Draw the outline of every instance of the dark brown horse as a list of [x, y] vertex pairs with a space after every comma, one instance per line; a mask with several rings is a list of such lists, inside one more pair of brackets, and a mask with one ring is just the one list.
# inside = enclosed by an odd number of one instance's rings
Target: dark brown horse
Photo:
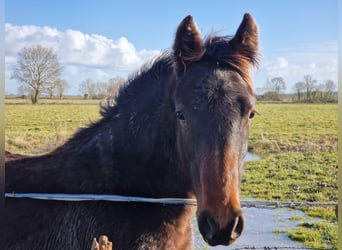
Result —
[[[243, 231], [244, 223], [239, 197], [240, 184], [250, 124], [255, 112], [255, 102], [249, 70], [257, 61], [258, 40], [257, 27], [251, 15], [246, 13], [234, 37], [210, 36], [204, 41], [191, 16], [187, 16], [178, 27], [172, 51], [165, 53], [134, 75], [120, 91], [115, 101], [115, 106], [102, 108], [102, 118], [97, 122], [79, 131], [63, 145], [52, 152], [39, 157], [24, 157], [8, 154], [5, 171], [6, 192], [25, 193], [106, 194], [113, 194], [159, 198], [172, 197], [197, 199], [197, 209], [196, 213], [199, 229], [205, 241], [210, 245], [228, 245], [235, 241]], [[191, 220], [193, 207], [185, 205], [170, 205], [139, 203], [121, 203], [102, 201], [69, 202], [65, 201], [46, 201], [23, 198], [6, 198], [4, 221], [6, 233], [1, 233], [1, 249], [90, 249], [92, 238], [105, 234], [113, 243], [114, 249], [190, 249], [192, 245]]]

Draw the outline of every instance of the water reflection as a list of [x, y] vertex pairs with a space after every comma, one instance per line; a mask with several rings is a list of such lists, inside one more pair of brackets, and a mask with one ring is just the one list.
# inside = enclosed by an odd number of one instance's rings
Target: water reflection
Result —
[[[217, 250], [228, 249], [270, 249], [284, 248], [293, 249], [304, 249], [304, 245], [298, 242], [291, 241], [284, 232], [276, 234], [275, 231], [283, 232], [287, 229], [296, 227], [300, 223], [309, 218], [302, 211], [291, 209], [267, 209], [247, 208], [243, 208], [243, 211], [245, 219], [245, 228], [240, 238], [231, 246], [225, 246], [209, 247], [203, 240], [198, 230], [195, 217], [193, 221], [195, 249], [213, 249]], [[288, 220], [294, 216], [302, 218], [301, 220]]]
[[252, 152], [247, 152], [245, 159], [245, 161], [249, 161], [262, 159], [261, 158], [259, 155], [251, 153]]

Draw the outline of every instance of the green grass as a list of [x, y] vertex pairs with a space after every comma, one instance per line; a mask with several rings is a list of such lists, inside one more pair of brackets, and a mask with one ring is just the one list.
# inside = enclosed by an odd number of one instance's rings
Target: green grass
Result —
[[330, 151], [337, 151], [337, 132], [338, 124], [337, 120], [338, 104], [258, 104], [257, 109], [260, 114], [254, 118], [250, 133], [249, 146], [252, 151], [259, 154], [264, 155], [281, 152]]
[[[337, 201], [337, 174], [338, 170], [337, 161], [337, 138], [338, 124], [337, 120], [338, 106], [334, 104], [260, 104], [256, 107], [261, 115], [256, 117], [253, 121], [250, 133], [249, 149], [263, 156], [262, 160], [245, 163], [244, 176], [242, 187], [242, 198], [248, 198], [252, 197], [261, 200], [298, 201], [319, 202]], [[303, 242], [306, 246], [321, 249], [337, 249], [337, 224], [335, 212], [333, 207], [324, 208], [320, 207], [307, 208], [303, 207], [302, 210], [311, 217], [319, 217], [323, 220], [309, 228], [302, 225], [296, 228], [287, 230], [286, 233], [291, 239]]]
[[293, 216], [289, 218], [289, 220], [294, 221], [298, 221], [303, 219], [303, 216], [296, 215], [298, 216]]
[[298, 228], [292, 229], [288, 229], [286, 232], [289, 237], [293, 240], [300, 241], [304, 242], [306, 246], [311, 248], [318, 249], [337, 249], [337, 225], [324, 221], [316, 223], [301, 223]]
[[[337, 201], [337, 133], [338, 127], [337, 118], [338, 108], [337, 104], [258, 104], [257, 109], [260, 114], [254, 118], [250, 132], [249, 149], [255, 153], [262, 155], [262, 160], [248, 162], [245, 166], [241, 194], [242, 198], [255, 198], [261, 200], [300, 201], [315, 201], [319, 202], [332, 201]], [[99, 118], [99, 108], [98, 101], [72, 100], [63, 101], [60, 105], [58, 100], [45, 101], [38, 105], [17, 104], [19, 101], [6, 101], [5, 108], [5, 149], [18, 153], [33, 154], [40, 154], [51, 150], [64, 142], [79, 127], [83, 127]], [[335, 213], [333, 208], [300, 208], [309, 216], [323, 218], [320, 222], [308, 227], [303, 224], [296, 228], [287, 230], [286, 234], [294, 240], [302, 241], [307, 247], [324, 248], [328, 247], [337, 248], [337, 226]]]
[[5, 104], [5, 144], [6, 150], [27, 154], [37, 154], [49, 151], [61, 144], [80, 127], [84, 127], [92, 121], [96, 121], [99, 117], [99, 104], [81, 104], [39, 105], [19, 105]]
[[258, 161], [252, 161], [247, 163], [244, 170], [244, 177], [242, 185], [242, 195], [265, 200], [300, 201], [321, 201], [337, 201], [337, 152], [285, 152], [270, 155]]

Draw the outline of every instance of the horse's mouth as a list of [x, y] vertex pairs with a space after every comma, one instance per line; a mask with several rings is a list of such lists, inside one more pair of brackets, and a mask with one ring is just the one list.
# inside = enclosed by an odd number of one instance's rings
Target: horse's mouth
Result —
[[199, 218], [199, 229], [204, 239], [208, 244], [212, 246], [223, 245], [227, 246], [232, 244], [242, 233], [244, 226], [244, 219], [242, 215], [238, 216], [223, 229], [219, 229], [217, 224], [210, 216], [205, 219], [205, 215]]

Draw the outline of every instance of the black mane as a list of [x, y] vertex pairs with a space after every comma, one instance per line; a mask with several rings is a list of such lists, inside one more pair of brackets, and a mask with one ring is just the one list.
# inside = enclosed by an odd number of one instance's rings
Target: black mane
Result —
[[129, 76], [127, 81], [120, 87], [118, 93], [115, 98], [114, 102], [115, 104], [111, 106], [105, 104], [101, 104], [101, 108], [100, 113], [104, 119], [110, 119], [118, 114], [123, 107], [139, 105], [138, 100], [142, 100], [137, 97], [140, 96], [149, 95], [148, 90], [153, 88], [157, 91], [162, 91], [161, 86], [159, 85], [163, 84], [162, 80], [172, 75], [173, 69], [172, 52], [166, 51], [161, 54], [161, 55], [154, 58], [143, 65], [139, 71], [135, 72]]

